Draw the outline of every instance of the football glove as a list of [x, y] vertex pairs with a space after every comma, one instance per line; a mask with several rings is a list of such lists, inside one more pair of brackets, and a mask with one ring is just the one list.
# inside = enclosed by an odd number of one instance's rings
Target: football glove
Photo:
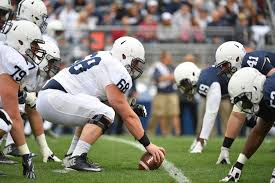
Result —
[[61, 162], [61, 160], [56, 156], [54, 154], [48, 147], [41, 150], [41, 151], [43, 158], [43, 162], [46, 163], [51, 161], [52, 162]]
[[32, 161], [32, 157], [31, 152], [30, 154], [26, 154], [22, 156], [23, 160], [22, 164], [23, 168], [23, 176], [25, 176], [27, 178], [31, 179], [35, 179], [36, 177], [34, 170], [34, 166]]
[[37, 100], [36, 93], [34, 92], [29, 92], [31, 93], [27, 92], [26, 99], [26, 104], [28, 105], [32, 108], [34, 108], [36, 105], [36, 98]]
[[270, 180], [270, 183], [275, 183], [275, 169], [274, 167], [272, 174], [272, 176]]
[[147, 111], [144, 105], [138, 104], [136, 104], [136, 98], [131, 98], [130, 101], [130, 105], [134, 112], [140, 117], [146, 117], [147, 115]]
[[134, 104], [136, 105], [132, 106], [133, 111], [140, 117], [146, 117], [147, 115], [147, 111], [144, 105], [138, 104]]
[[230, 170], [227, 176], [218, 182], [231, 182], [229, 181], [237, 182], [241, 179], [240, 178], [242, 171], [239, 169], [233, 166]]
[[216, 164], [231, 164], [229, 158], [229, 149], [224, 147], [221, 147], [221, 151], [217, 161]]

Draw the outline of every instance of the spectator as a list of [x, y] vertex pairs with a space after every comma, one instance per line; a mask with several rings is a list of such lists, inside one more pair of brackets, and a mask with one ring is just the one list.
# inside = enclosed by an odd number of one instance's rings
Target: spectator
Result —
[[191, 14], [190, 5], [185, 3], [183, 3], [178, 11], [175, 12], [172, 19], [173, 24], [176, 25], [179, 30], [183, 28], [184, 27], [190, 27], [191, 18]]
[[172, 124], [174, 128], [175, 135], [180, 135], [180, 131], [179, 110], [179, 101], [178, 96], [175, 89], [174, 82], [174, 78], [173, 74], [174, 68], [172, 65], [172, 57], [170, 53], [164, 50], [161, 54], [160, 58], [160, 62], [156, 64], [155, 69], [153, 76], [156, 83], [157, 89], [157, 93], [152, 102], [152, 107], [153, 113], [155, 113], [160, 122], [161, 132], [163, 136], [167, 136], [169, 133], [169, 125], [170, 127], [169, 121], [172, 117]]
[[111, 31], [111, 33], [112, 41], [113, 41], [120, 37], [128, 35], [129, 29], [130, 28], [129, 17], [125, 15], [125, 16], [122, 17], [121, 22], [119, 25], [120, 25], [118, 29]]
[[102, 18], [100, 14], [95, 11], [94, 4], [92, 3], [90, 3], [86, 5], [84, 11], [85, 9], [85, 11], [87, 15], [87, 22], [89, 29], [93, 30], [94, 29], [96, 28], [96, 25], [100, 24], [102, 20]]
[[65, 6], [61, 11], [60, 16], [59, 15], [60, 20], [64, 26], [65, 32], [65, 36], [67, 40], [72, 40], [74, 32], [73, 30], [76, 20], [78, 16], [78, 12], [77, 14], [76, 11], [75, 11], [72, 3], [71, 0], [67, 0]]
[[240, 13], [238, 16], [237, 22], [235, 28], [235, 39], [233, 40], [238, 40], [238, 42], [242, 43], [244, 45], [248, 45], [250, 41], [249, 42], [250, 38], [250, 33], [248, 25], [248, 21], [247, 18], [244, 13]]
[[158, 9], [158, 2], [155, 0], [149, 0], [147, 3], [147, 14], [150, 14], [154, 20], [154, 21], [158, 22], [160, 19], [160, 15]]
[[144, 18], [144, 19], [140, 24], [138, 27], [138, 31], [137, 35], [139, 39], [143, 40], [145, 42], [151, 42], [156, 40], [156, 36], [157, 22], [154, 20], [152, 15], [151, 14], [147, 14]]
[[79, 11], [83, 10], [87, 3], [86, 0], [74, 0], [74, 7], [76, 12], [81, 12]]
[[[224, 26], [225, 25], [221, 18], [220, 12], [216, 10], [217, 11], [212, 12], [212, 20], [211, 20], [209, 24], [208, 22], [208, 27], [220, 26]], [[216, 44], [221, 43], [223, 40], [223, 38], [219, 36], [214, 36], [211, 38], [211, 42], [215, 43]]]
[[173, 24], [172, 23], [172, 15], [168, 12], [163, 12], [161, 16], [161, 22], [158, 24], [157, 29], [157, 39], [161, 42], [174, 42], [178, 38], [179, 32], [175, 25]]

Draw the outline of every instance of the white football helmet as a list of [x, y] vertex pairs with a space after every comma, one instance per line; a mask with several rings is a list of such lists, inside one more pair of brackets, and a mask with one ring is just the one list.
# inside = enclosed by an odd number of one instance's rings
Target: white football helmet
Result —
[[192, 97], [195, 93], [196, 85], [200, 74], [200, 70], [194, 63], [190, 62], [185, 62], [180, 64], [175, 68], [174, 72], [174, 76], [178, 89], [183, 93], [190, 97]]
[[254, 114], [258, 112], [259, 110], [259, 104], [263, 96], [263, 85], [266, 79], [267, 78], [263, 75], [257, 70], [248, 66], [237, 71], [231, 78], [228, 85], [228, 91], [231, 97], [231, 101], [246, 113]]
[[18, 5], [17, 11], [16, 14], [17, 14], [16, 17], [18, 20], [27, 20], [32, 22], [36, 24], [40, 29], [43, 34], [45, 32], [47, 27], [47, 23], [46, 21], [48, 17], [47, 10], [47, 9], [43, 1], [39, 0], [22, 0]]
[[246, 52], [242, 44], [238, 42], [234, 41], [229, 41], [220, 45], [216, 51], [215, 57], [216, 59], [215, 65], [221, 69], [220, 73], [218, 74], [226, 74], [226, 75], [229, 79], [232, 75], [234, 73], [241, 68], [241, 64], [242, 60], [246, 53]]
[[143, 46], [141, 42], [136, 39], [132, 37], [124, 36], [126, 37], [121, 37], [116, 40], [115, 41], [111, 50], [111, 54], [116, 58], [120, 60], [129, 73], [133, 80], [136, 79], [142, 75], [145, 62], [145, 51]]
[[0, 3], [0, 27], [1, 33], [6, 33], [9, 29], [11, 26], [12, 14], [13, 16], [11, 1], [9, 0], [1, 0]]
[[59, 20], [52, 20], [54, 21], [50, 21], [48, 24], [47, 29], [47, 34], [52, 37], [56, 39], [59, 39], [57, 38], [61, 35], [59, 34], [64, 34], [64, 30], [65, 30], [63, 25], [61, 21]]
[[46, 50], [47, 50], [47, 52], [45, 56], [43, 58], [39, 66], [40, 71], [46, 76], [44, 77], [50, 78], [57, 74], [59, 72], [60, 68], [61, 60], [60, 55], [60, 51], [57, 45], [47, 37], [44, 37], [44, 42], [46, 43], [39, 45], [41, 49]]
[[39, 48], [39, 44], [43, 44], [44, 42], [42, 39], [42, 35], [38, 26], [33, 23], [29, 21], [23, 20], [19, 20], [21, 21], [12, 21], [12, 26], [10, 30], [6, 33], [6, 43], [7, 45], [12, 47], [16, 50], [22, 55], [27, 57], [28, 61], [35, 62], [33, 63], [39, 64], [42, 60], [47, 51], [44, 50]]

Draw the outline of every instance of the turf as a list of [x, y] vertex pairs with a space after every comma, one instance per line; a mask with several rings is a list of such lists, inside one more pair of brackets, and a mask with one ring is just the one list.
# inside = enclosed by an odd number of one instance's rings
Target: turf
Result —
[[[163, 167], [158, 170], [149, 172], [137, 170], [138, 161], [143, 152], [129, 145], [101, 139], [91, 147], [89, 158], [103, 166], [105, 171], [101, 173], [70, 172], [65, 174], [56, 173], [51, 170], [62, 169], [61, 165], [57, 163], [42, 163], [42, 157], [38, 156], [34, 158], [37, 178], [34, 182], [39, 183], [89, 183], [87, 182], [99, 183], [103, 182], [110, 183], [169, 183], [177, 182], [167, 174]], [[194, 138], [188, 137], [169, 137], [165, 138], [159, 137], [153, 137], [151, 141], [166, 148], [167, 154], [166, 158], [176, 166], [181, 169], [184, 174], [194, 183], [206, 183], [217, 182], [227, 174], [231, 166], [229, 165], [216, 165], [215, 163], [219, 154], [219, 150], [222, 139], [220, 138], [210, 139], [205, 150], [202, 154], [189, 154], [188, 149]], [[256, 154], [249, 160], [244, 169], [241, 179], [241, 183], [258, 183], [269, 182], [272, 170], [275, 166], [274, 162], [275, 153], [270, 152], [275, 145], [275, 142], [271, 139], [267, 139], [263, 144]], [[8, 174], [6, 177], [0, 177], [0, 183], [10, 183], [33, 182], [26, 179], [21, 176], [22, 169], [20, 164], [15, 165], [0, 165], [0, 170]], [[63, 136], [57, 139], [48, 138], [48, 142], [50, 146], [59, 157], [63, 156], [70, 143], [71, 137], [67, 136]], [[245, 139], [238, 139], [232, 147], [230, 156], [231, 162], [235, 161], [244, 143]], [[34, 140], [31, 137], [28, 141], [31, 150], [36, 153], [39, 153], [38, 148]], [[126, 135], [126, 137], [120, 137], [130, 140], [134, 139]], [[15, 160], [21, 160], [15, 158]]]

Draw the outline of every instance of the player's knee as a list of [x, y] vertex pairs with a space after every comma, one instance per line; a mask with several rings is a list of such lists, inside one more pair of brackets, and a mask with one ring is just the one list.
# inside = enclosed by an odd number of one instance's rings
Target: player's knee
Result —
[[90, 119], [88, 123], [96, 125], [102, 129], [102, 133], [103, 133], [109, 128], [110, 128], [113, 122], [113, 119], [111, 119], [107, 116], [103, 114], [97, 114], [99, 115], [95, 115], [92, 119]]
[[6, 133], [10, 131], [12, 127], [12, 121], [7, 113], [2, 109], [0, 109], [0, 129], [5, 132], [6, 132]]

